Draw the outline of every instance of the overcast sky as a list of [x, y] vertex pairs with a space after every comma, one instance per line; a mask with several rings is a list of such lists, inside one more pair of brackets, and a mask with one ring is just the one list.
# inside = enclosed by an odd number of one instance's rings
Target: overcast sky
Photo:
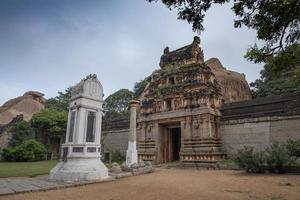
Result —
[[[105, 97], [121, 88], [133, 89], [134, 83], [151, 74], [154, 69], [159, 69], [159, 60], [164, 48], [168, 45], [173, 50], [191, 43], [195, 34], [187, 22], [177, 20], [176, 11], [170, 11], [162, 3], [149, 3], [145, 0], [26, 0], [0, 0], [0, 105], [9, 99], [22, 95], [25, 91], [34, 90], [43, 92], [47, 98], [56, 96], [58, 91], [63, 91], [69, 86], [73, 85], [89, 74], [93, 73], [97, 74], [104, 88]], [[256, 36], [255, 32], [246, 28], [236, 30], [233, 26], [234, 13], [230, 10], [231, 4], [220, 6], [215, 6], [207, 13], [204, 24], [205, 30], [201, 35], [201, 46], [204, 51], [205, 60], [216, 56], [228, 69], [244, 73], [249, 82], [258, 78], [261, 65], [255, 65], [246, 61], [243, 57], [248, 47], [256, 42]]]

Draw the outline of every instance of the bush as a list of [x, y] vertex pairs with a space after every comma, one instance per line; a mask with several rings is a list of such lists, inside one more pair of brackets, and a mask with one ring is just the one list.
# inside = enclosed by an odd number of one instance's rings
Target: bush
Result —
[[119, 150], [116, 150], [112, 152], [111, 158], [111, 162], [123, 163], [126, 159], [126, 154], [123, 152]]
[[242, 149], [238, 150], [237, 154], [234, 157], [234, 161], [240, 168], [244, 169], [248, 172], [257, 173], [262, 173], [266, 171], [274, 172], [279, 173], [283, 173], [289, 171], [293, 171], [293, 169], [298, 169], [300, 166], [300, 140], [294, 141], [290, 140], [285, 143], [280, 143], [276, 142], [271, 145], [267, 148], [263, 150], [257, 150], [253, 147], [246, 146]]
[[31, 139], [24, 142], [20, 145], [15, 147], [4, 148], [2, 151], [1, 156], [2, 156], [2, 160], [7, 161], [14, 161], [21, 162], [32, 161], [36, 161], [45, 160], [46, 156], [46, 149], [44, 145], [40, 143], [35, 140]]
[[23, 120], [23, 121], [16, 122], [13, 126], [10, 127], [8, 131], [12, 136], [9, 142], [9, 147], [13, 147], [17, 146], [21, 144], [25, 141], [31, 139], [33, 139], [35, 135], [34, 132], [34, 131], [29, 122]]
[[240, 167], [244, 169], [248, 172], [255, 173], [261, 173], [265, 172], [266, 168], [266, 155], [264, 151], [258, 151], [254, 149], [254, 147], [245, 146], [243, 149], [238, 150], [237, 154], [235, 155], [233, 159], [236, 164]]
[[293, 156], [297, 158], [300, 158], [300, 140], [288, 140], [286, 143], [286, 147], [288, 152], [290, 156]]
[[269, 147], [265, 149], [265, 150], [267, 154], [266, 160], [267, 162], [267, 166], [269, 171], [279, 173], [283, 173], [287, 171], [292, 165], [294, 161], [293, 157], [291, 156], [290, 155], [288, 149], [287, 151], [287, 147], [286, 143], [281, 143], [275, 142], [277, 143], [274, 143]]

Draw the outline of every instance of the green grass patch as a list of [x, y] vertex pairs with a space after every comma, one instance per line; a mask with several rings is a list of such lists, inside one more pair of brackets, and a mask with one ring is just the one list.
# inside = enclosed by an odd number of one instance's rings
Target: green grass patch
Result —
[[49, 174], [50, 170], [56, 165], [58, 161], [56, 160], [48, 160], [50, 161], [46, 161], [26, 162], [0, 162], [0, 178], [10, 177], [27, 176], [32, 177], [40, 175]]

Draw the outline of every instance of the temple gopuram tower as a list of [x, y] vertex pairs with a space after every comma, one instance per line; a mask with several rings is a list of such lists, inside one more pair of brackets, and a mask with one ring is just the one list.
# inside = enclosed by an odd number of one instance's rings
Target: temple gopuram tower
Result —
[[175, 161], [179, 161], [184, 165], [202, 166], [213, 165], [218, 161], [223, 159], [225, 155], [223, 149], [217, 126], [220, 115], [219, 109], [222, 103], [221, 92], [221, 88], [216, 79], [214, 74], [211, 69], [204, 61], [203, 52], [199, 46], [200, 42], [200, 37], [194, 37], [194, 41], [189, 45], [173, 51], [166, 47], [160, 61], [160, 69], [155, 71], [147, 79], [148, 83], [140, 97], [140, 106], [137, 118], [137, 132], [138, 156], [140, 160], [151, 161], [157, 163], [163, 163]]

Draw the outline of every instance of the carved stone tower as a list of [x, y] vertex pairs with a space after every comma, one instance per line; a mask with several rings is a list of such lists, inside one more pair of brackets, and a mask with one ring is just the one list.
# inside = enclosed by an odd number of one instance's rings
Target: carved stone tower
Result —
[[148, 83], [140, 98], [140, 111], [138, 117], [138, 127], [137, 131], [139, 159], [161, 163], [179, 160], [183, 165], [211, 165], [223, 159], [224, 154], [220, 137], [218, 133], [217, 124], [220, 114], [219, 109], [221, 102], [220, 86], [210, 68], [204, 61], [203, 52], [199, 46], [200, 42], [200, 37], [194, 37], [192, 44], [183, 47], [174, 51], [169, 51], [169, 47], [165, 49], [160, 61], [160, 65], [161, 69], [154, 71], [151, 76], [147, 79]]

